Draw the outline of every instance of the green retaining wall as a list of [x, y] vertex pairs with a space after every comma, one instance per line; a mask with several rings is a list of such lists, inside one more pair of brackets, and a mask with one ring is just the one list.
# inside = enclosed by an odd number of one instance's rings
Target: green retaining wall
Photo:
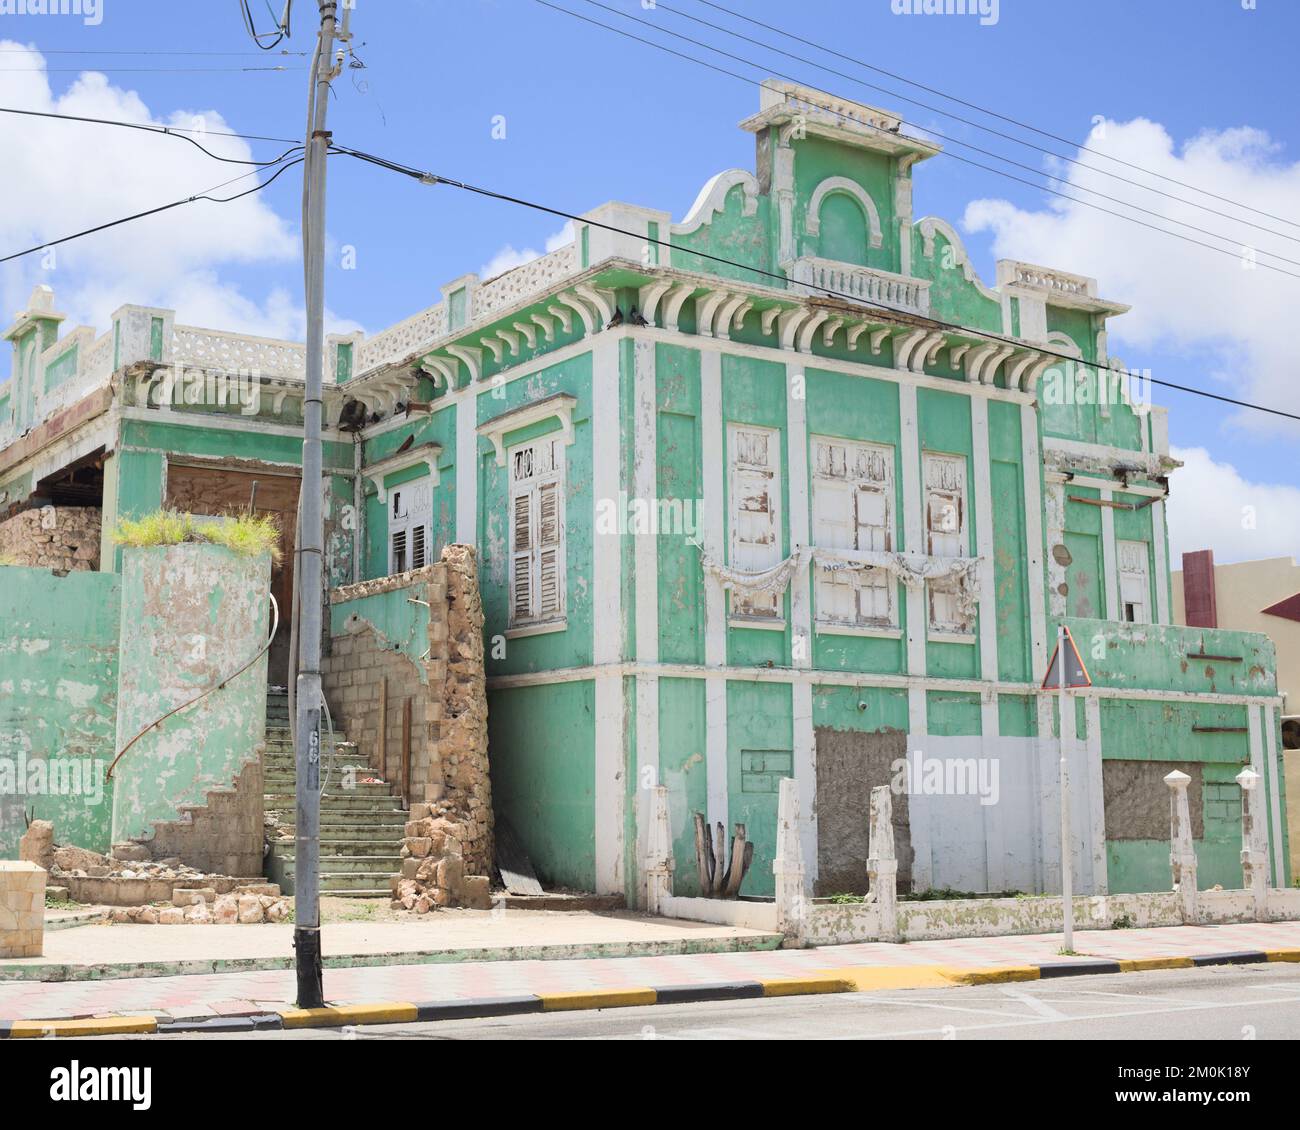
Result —
[[111, 792], [104, 784], [104, 772], [113, 755], [118, 684], [119, 578], [113, 574], [77, 571], [61, 577], [45, 569], [0, 566], [0, 738], [0, 857], [15, 859], [28, 816], [53, 821], [57, 840], [103, 851], [109, 847]]

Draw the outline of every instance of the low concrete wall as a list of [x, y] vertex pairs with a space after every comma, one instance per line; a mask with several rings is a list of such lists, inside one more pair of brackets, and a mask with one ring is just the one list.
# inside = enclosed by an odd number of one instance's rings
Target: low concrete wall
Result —
[[[244, 557], [218, 545], [192, 544], [124, 550], [123, 559], [117, 742], [118, 751], [152, 722], [230, 676], [265, 644], [269, 625], [270, 557]], [[114, 783], [112, 843], [151, 834], [154, 823], [174, 820], [184, 805], [205, 805], [210, 790], [232, 786], [249, 760], [255, 758], [265, 730], [267, 658], [263, 655], [238, 677], [140, 737], [119, 761]], [[260, 857], [261, 828], [256, 830]]]
[[[901, 902], [898, 907], [899, 940], [913, 941], [971, 937], [1053, 933], [1063, 929], [1060, 897], [1042, 897]], [[1081, 897], [1073, 899], [1075, 925], [1079, 930], [1116, 928], [1116, 922], [1132, 929], [1184, 925], [1178, 893], [1170, 891]], [[813, 903], [805, 918], [801, 938], [804, 945], [831, 945], [880, 940], [879, 916], [874, 905], [859, 903]], [[1203, 891], [1198, 894], [1198, 924], [1211, 925], [1255, 921], [1252, 893], [1244, 890]], [[1274, 921], [1300, 919], [1300, 890], [1269, 890], [1268, 915]]]
[[671, 895], [661, 898], [660, 911], [664, 917], [773, 932], [777, 930], [777, 911], [775, 902], [740, 900], [729, 900]]

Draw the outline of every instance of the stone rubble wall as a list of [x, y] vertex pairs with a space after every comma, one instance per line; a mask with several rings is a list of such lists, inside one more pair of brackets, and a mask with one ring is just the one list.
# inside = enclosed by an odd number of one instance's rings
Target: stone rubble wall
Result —
[[[392, 880], [394, 904], [422, 912], [441, 906], [490, 906], [489, 885], [493, 867], [493, 822], [487, 746], [487, 705], [482, 632], [484, 619], [479, 589], [476, 550], [469, 545], [446, 546], [439, 562], [419, 570], [339, 588], [331, 594], [334, 604], [401, 589], [429, 606], [427, 651], [420, 660], [423, 669], [370, 624], [353, 624], [346, 634], [334, 636], [324, 666], [324, 687], [336, 724], [390, 783], [401, 784], [403, 700], [412, 698], [412, 749], [406, 798], [411, 807], [402, 853], [402, 872]], [[380, 766], [379, 719], [385, 677], [387, 681], [387, 768]]]
[[[231, 787], [208, 790], [204, 805], [181, 805], [179, 819], [155, 822], [153, 837], [137, 841], [151, 859], [177, 858], [184, 865], [201, 872], [242, 876], [258, 875], [262, 873], [264, 848], [264, 793], [260, 745], [251, 759], [245, 762]], [[121, 848], [115, 848], [115, 853], [121, 857]]]
[[100, 562], [101, 526], [101, 509], [89, 507], [47, 507], [24, 510], [0, 523], [0, 557], [18, 565], [72, 571], [98, 571]]

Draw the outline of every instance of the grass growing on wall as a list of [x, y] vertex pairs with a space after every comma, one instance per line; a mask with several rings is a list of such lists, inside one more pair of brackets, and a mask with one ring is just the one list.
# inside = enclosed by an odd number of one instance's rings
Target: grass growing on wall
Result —
[[214, 518], [207, 518], [184, 512], [160, 510], [138, 519], [121, 519], [111, 535], [117, 544], [134, 547], [148, 547], [195, 543], [205, 543], [222, 545], [243, 556], [269, 555], [276, 561], [280, 560], [279, 527], [272, 517], [235, 514]]

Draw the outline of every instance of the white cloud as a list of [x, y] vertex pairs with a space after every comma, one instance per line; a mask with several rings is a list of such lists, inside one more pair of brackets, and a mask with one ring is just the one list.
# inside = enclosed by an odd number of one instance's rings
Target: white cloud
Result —
[[1215, 461], [1204, 448], [1173, 448], [1171, 453], [1186, 465], [1172, 475], [1168, 517], [1172, 569], [1180, 568], [1182, 552], [1213, 549], [1217, 564], [1274, 557], [1300, 555], [1300, 489], [1290, 485], [1247, 482], [1232, 465]]
[[561, 229], [547, 238], [544, 252], [532, 248], [516, 249], [512, 244], [507, 244], [500, 248], [489, 261], [479, 268], [478, 274], [481, 280], [488, 280], [560, 248], [574, 239], [573, 223], [569, 220]]
[[[263, 195], [255, 194], [226, 205], [200, 201], [7, 263], [0, 271], [0, 298], [7, 314], [23, 307], [34, 283], [53, 286], [57, 309], [69, 315], [69, 325], [84, 323], [104, 330], [114, 309], [125, 303], [175, 308], [179, 322], [275, 337], [302, 338], [305, 318], [294, 291], [278, 285], [257, 296], [223, 276], [223, 268], [268, 265], [283, 269], [292, 281], [299, 252], [296, 227], [275, 213]], [[0, 212], [0, 249], [17, 250], [194, 194], [254, 170], [252, 166], [218, 162], [183, 140], [134, 130], [4, 114], [0, 116], [0, 151], [5, 152], [5, 200]], [[216, 110], [179, 108], [154, 113], [135, 92], [116, 87], [101, 73], [85, 72], [59, 97], [52, 94], [40, 51], [11, 41], [0, 41], [8, 64], [0, 74], [0, 105], [66, 114], [204, 129], [206, 136], [192, 135], [215, 154], [235, 159], [269, 159], [285, 149], [262, 143], [255, 154], [244, 140], [216, 135], [231, 128]], [[253, 186], [263, 173], [220, 188], [212, 195], [229, 196]], [[352, 328], [330, 315], [331, 328]], [[291, 181], [300, 171], [291, 168], [283, 177]]]
[[[1278, 237], [1084, 169], [1059, 162], [1064, 192], [1234, 252], [1227, 256], [1056, 197], [1042, 211], [1026, 210], [998, 198], [974, 201], [965, 209], [964, 224], [971, 231], [991, 231], [996, 256], [1030, 261], [1098, 277], [1103, 296], [1134, 305], [1133, 311], [1110, 322], [1112, 352], [1122, 356], [1122, 347], [1161, 348], [1200, 359], [1168, 377], [1183, 383], [1219, 388], [1242, 398], [1288, 409], [1294, 402], [1293, 310], [1300, 295], [1300, 280], [1264, 268], [1244, 269], [1241, 248], [1267, 249], [1300, 262], [1300, 229], [1117, 164], [1093, 153], [1075, 154], [1083, 162], [1278, 231]], [[1179, 147], [1160, 124], [1141, 119], [1125, 123], [1105, 122], [1094, 128], [1086, 147], [1276, 216], [1300, 216], [1300, 163], [1285, 163], [1268, 134], [1247, 128], [1203, 132]], [[1258, 429], [1294, 429], [1294, 423], [1240, 409], [1231, 422]], [[1146, 216], [1077, 190], [1086, 186], [1159, 213], [1162, 218]], [[1227, 243], [1170, 224], [1174, 218], [1229, 237]], [[1300, 267], [1260, 255], [1258, 260], [1300, 275]]]

